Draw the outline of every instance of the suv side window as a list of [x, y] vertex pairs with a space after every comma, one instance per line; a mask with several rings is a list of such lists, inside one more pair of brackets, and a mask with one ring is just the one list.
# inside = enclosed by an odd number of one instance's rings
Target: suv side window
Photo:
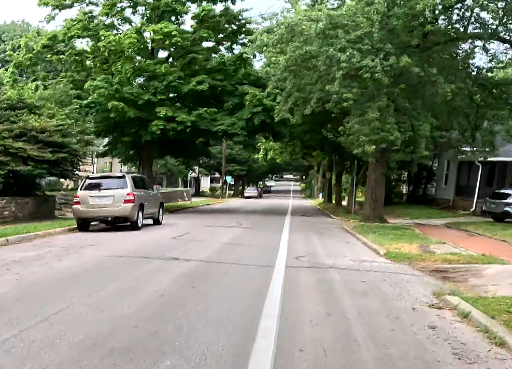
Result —
[[132, 181], [135, 189], [138, 190], [146, 190], [145, 182], [142, 176], [132, 176]]
[[147, 177], [143, 176], [145, 177], [141, 177], [144, 181], [146, 190], [153, 192], [154, 191], [154, 187], [153, 186]]

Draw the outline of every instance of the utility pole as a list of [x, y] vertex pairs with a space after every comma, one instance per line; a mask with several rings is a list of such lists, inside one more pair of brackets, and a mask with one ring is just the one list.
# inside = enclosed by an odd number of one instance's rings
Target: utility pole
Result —
[[224, 189], [224, 185], [226, 178], [226, 141], [227, 140], [223, 139], [222, 147], [223, 153], [222, 162], [222, 166], [221, 185], [221, 198], [223, 198], [225, 193], [223, 192], [226, 191], [226, 196], [228, 192], [228, 188], [227, 187], [225, 191]]

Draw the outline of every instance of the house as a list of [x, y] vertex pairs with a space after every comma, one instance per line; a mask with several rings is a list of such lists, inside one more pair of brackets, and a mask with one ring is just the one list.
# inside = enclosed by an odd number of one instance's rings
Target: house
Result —
[[[199, 191], [208, 191], [212, 187], [220, 187], [221, 178], [220, 174], [216, 172], [209, 174], [202, 169], [195, 166], [193, 170], [189, 172], [188, 179], [188, 188], [192, 188], [192, 193], [195, 193], [195, 189], [198, 182], [199, 184]], [[199, 181], [194, 180], [199, 174]]]
[[495, 189], [512, 186], [512, 145], [498, 138], [496, 152], [484, 158], [474, 155], [468, 150], [461, 152], [452, 151], [441, 154], [437, 160], [435, 191], [435, 203], [440, 206], [450, 206], [465, 211], [474, 211], [478, 214], [481, 213], [483, 202]]

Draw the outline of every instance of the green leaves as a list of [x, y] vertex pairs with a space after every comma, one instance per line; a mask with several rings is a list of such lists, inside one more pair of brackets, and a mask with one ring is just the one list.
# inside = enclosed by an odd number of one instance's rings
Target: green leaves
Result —
[[[108, 149], [123, 158], [145, 155], [150, 158], [170, 156], [176, 158], [197, 156], [198, 145], [204, 146], [207, 141], [244, 134], [246, 121], [252, 117], [247, 113], [245, 97], [251, 85], [263, 85], [249, 58], [240, 52], [251, 32], [250, 23], [240, 12], [219, 1], [204, 2], [168, 0], [140, 1], [100, 0], [93, 2], [81, 1], [41, 0], [40, 4], [51, 8], [55, 13], [73, 6], [81, 8], [76, 16], [66, 22], [62, 31], [66, 39], [76, 43], [86, 39], [85, 59], [90, 71], [85, 89], [89, 96], [83, 108], [93, 120], [96, 135], [107, 138]], [[151, 171], [151, 164], [143, 162], [144, 170]], [[180, 145], [175, 144], [179, 138]]]
[[32, 100], [33, 95], [26, 95], [21, 92], [3, 92], [0, 96], [0, 192], [3, 196], [22, 196], [33, 195], [38, 189], [40, 180], [49, 176], [64, 179], [74, 178], [85, 152], [83, 144], [87, 137], [76, 137], [84, 133], [79, 129], [71, 130], [69, 125], [59, 115], [54, 113], [51, 108], [40, 103], [41, 99]]

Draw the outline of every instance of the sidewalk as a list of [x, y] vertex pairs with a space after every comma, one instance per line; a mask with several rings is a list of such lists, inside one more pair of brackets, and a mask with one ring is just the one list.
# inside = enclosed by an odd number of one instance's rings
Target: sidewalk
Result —
[[451, 229], [441, 226], [418, 224], [415, 226], [419, 231], [429, 236], [458, 246], [470, 251], [480, 254], [492, 255], [512, 263], [512, 244], [482, 236], [467, 233], [462, 231]]

